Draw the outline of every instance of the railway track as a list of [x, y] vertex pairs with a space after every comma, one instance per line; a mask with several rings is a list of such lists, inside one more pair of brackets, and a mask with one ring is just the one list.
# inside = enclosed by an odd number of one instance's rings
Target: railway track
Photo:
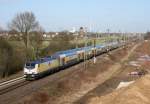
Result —
[[22, 77], [20, 77], [10, 80], [0, 83], [0, 95], [1, 95], [10, 91], [24, 85], [30, 82], [28, 81], [26, 81], [23, 75]]

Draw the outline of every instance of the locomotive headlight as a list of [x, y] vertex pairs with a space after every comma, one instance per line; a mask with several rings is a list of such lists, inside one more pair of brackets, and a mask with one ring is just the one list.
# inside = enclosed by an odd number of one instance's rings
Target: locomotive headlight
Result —
[[30, 76], [34, 77], [36, 75], [33, 74]]

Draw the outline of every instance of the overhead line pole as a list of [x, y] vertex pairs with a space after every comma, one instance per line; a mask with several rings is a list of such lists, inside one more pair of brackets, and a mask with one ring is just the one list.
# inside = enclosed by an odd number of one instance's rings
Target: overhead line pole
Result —
[[84, 50], [84, 69], [86, 69], [86, 58], [87, 60], [86, 53], [87, 41], [87, 35], [86, 37], [87, 33], [87, 28], [85, 28], [85, 32], [84, 39], [85, 43]]

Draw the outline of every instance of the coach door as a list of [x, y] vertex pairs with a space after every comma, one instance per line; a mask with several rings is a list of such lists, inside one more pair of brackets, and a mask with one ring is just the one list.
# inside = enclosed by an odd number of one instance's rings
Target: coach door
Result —
[[66, 65], [65, 64], [65, 55], [60, 55], [60, 66]]

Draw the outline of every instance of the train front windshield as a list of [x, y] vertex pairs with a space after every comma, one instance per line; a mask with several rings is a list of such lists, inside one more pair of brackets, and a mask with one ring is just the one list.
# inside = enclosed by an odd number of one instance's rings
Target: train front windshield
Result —
[[35, 63], [26, 63], [25, 67], [28, 69], [34, 69], [35, 67]]

